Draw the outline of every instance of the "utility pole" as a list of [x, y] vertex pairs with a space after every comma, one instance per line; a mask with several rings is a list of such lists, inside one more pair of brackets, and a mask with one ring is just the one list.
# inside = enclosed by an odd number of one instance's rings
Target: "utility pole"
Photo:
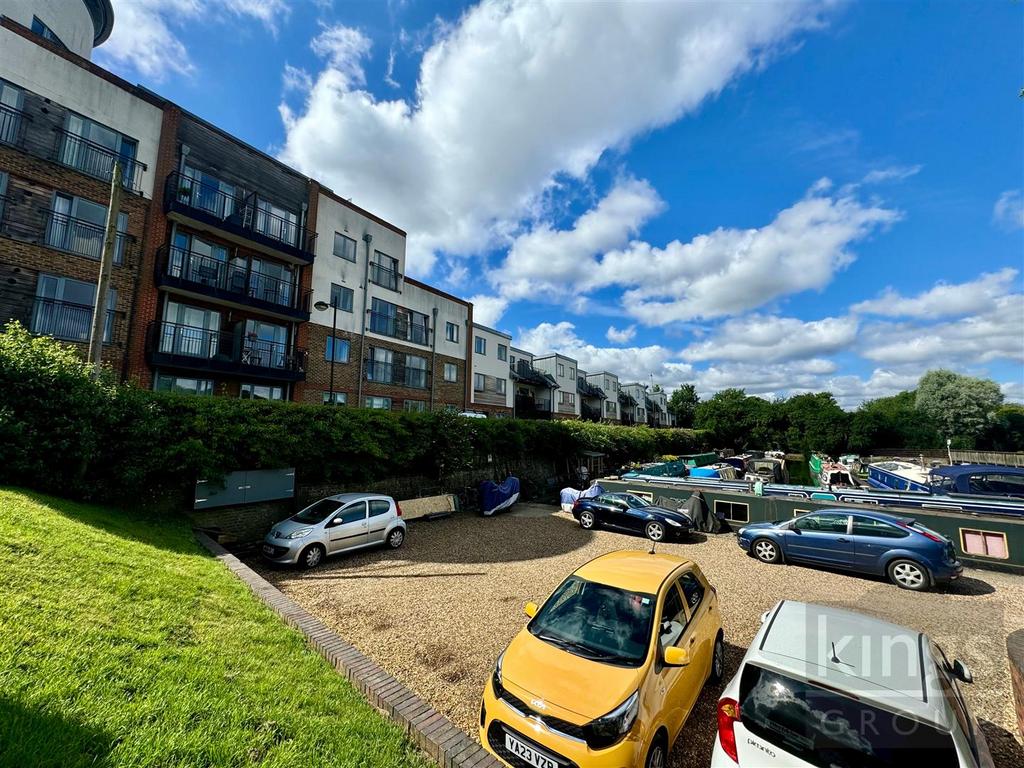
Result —
[[106, 326], [108, 294], [114, 256], [117, 243], [117, 225], [122, 191], [123, 187], [121, 161], [115, 160], [112, 173], [111, 186], [104, 239], [100, 263], [100, 271], [89, 343], [88, 361], [92, 366], [92, 375], [95, 380], [99, 378], [101, 368], [104, 333]]

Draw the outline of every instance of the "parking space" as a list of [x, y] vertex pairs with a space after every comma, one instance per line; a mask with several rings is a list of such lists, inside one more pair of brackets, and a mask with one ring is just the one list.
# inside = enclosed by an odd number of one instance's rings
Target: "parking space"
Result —
[[[594, 557], [613, 550], [647, 548], [645, 540], [605, 531], [583, 532], [568, 514], [546, 507], [522, 504], [515, 512], [487, 519], [464, 515], [436, 521], [411, 523], [405, 547], [397, 551], [373, 550], [333, 559], [308, 573], [253, 564], [270, 580], [475, 737], [481, 690], [500, 652], [527, 621], [521, 609], [528, 600], [542, 601], [566, 575]], [[882, 581], [794, 566], [766, 566], [743, 554], [729, 535], [698, 537], [689, 543], [659, 545], [659, 549], [697, 561], [720, 594], [728, 649], [727, 677], [731, 676], [760, 623], [760, 615], [783, 597], [856, 610], [925, 631], [951, 655], [962, 659], [973, 670], [976, 683], [964, 691], [990, 743], [998, 766], [1024, 766], [1024, 753], [1017, 730], [1005, 648], [1006, 634], [1024, 625], [1024, 577], [969, 569], [962, 580], [943, 592], [909, 593]], [[669, 765], [676, 768], [707, 767], [716, 730], [715, 705], [719, 689], [710, 689], [701, 697], [672, 754]]]

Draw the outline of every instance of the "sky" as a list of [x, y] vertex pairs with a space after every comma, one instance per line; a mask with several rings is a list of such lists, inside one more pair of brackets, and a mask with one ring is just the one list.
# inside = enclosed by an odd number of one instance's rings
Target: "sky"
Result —
[[575, 357], [583, 369], [673, 387], [692, 382], [703, 398], [730, 386], [768, 398], [828, 389], [845, 408], [914, 387], [923, 371], [940, 367], [997, 380], [1010, 401], [1024, 401], [1024, 8], [1021, 2], [586, 2], [350, 2], [339, 0], [115, 0], [115, 32], [93, 58], [127, 79], [144, 84], [408, 231], [407, 274], [474, 301], [474, 319], [513, 334], [515, 344], [537, 353], [556, 351]]

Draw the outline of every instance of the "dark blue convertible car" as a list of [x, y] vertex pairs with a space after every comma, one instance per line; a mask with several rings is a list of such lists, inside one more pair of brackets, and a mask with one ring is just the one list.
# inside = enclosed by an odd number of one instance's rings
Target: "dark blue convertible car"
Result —
[[791, 562], [832, 567], [887, 577], [899, 587], [917, 591], [958, 578], [963, 572], [951, 540], [909, 519], [860, 509], [852, 510], [832, 509], [805, 514], [790, 520], [746, 525], [738, 531], [738, 545], [761, 561], [768, 563]]
[[681, 538], [689, 535], [694, 527], [693, 522], [687, 514], [655, 505], [632, 493], [606, 493], [596, 497], [579, 499], [573, 504], [572, 513], [583, 529], [590, 529], [600, 526], [616, 529], [622, 532], [641, 534], [653, 541], [660, 541], [670, 538]]

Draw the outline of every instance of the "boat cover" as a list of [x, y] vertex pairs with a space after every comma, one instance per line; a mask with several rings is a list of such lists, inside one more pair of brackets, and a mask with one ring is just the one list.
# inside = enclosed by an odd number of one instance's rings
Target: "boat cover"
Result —
[[571, 506], [577, 499], [584, 498], [593, 498], [606, 492], [601, 485], [595, 482], [590, 487], [585, 490], [580, 490], [570, 487], [563, 488], [560, 492], [560, 504], [564, 506], [567, 505]]
[[518, 500], [520, 493], [520, 483], [517, 477], [509, 476], [503, 483], [497, 484], [491, 481], [484, 481], [480, 487], [481, 510], [485, 516], [489, 516], [498, 511], [509, 508]]
[[708, 466], [703, 467], [690, 468], [690, 476], [693, 477], [716, 478], [720, 478], [718, 470]]
[[695, 530], [702, 532], [717, 533], [721, 531], [722, 525], [721, 520], [711, 513], [700, 491], [695, 491], [683, 505], [680, 510], [688, 515], [694, 523]]

